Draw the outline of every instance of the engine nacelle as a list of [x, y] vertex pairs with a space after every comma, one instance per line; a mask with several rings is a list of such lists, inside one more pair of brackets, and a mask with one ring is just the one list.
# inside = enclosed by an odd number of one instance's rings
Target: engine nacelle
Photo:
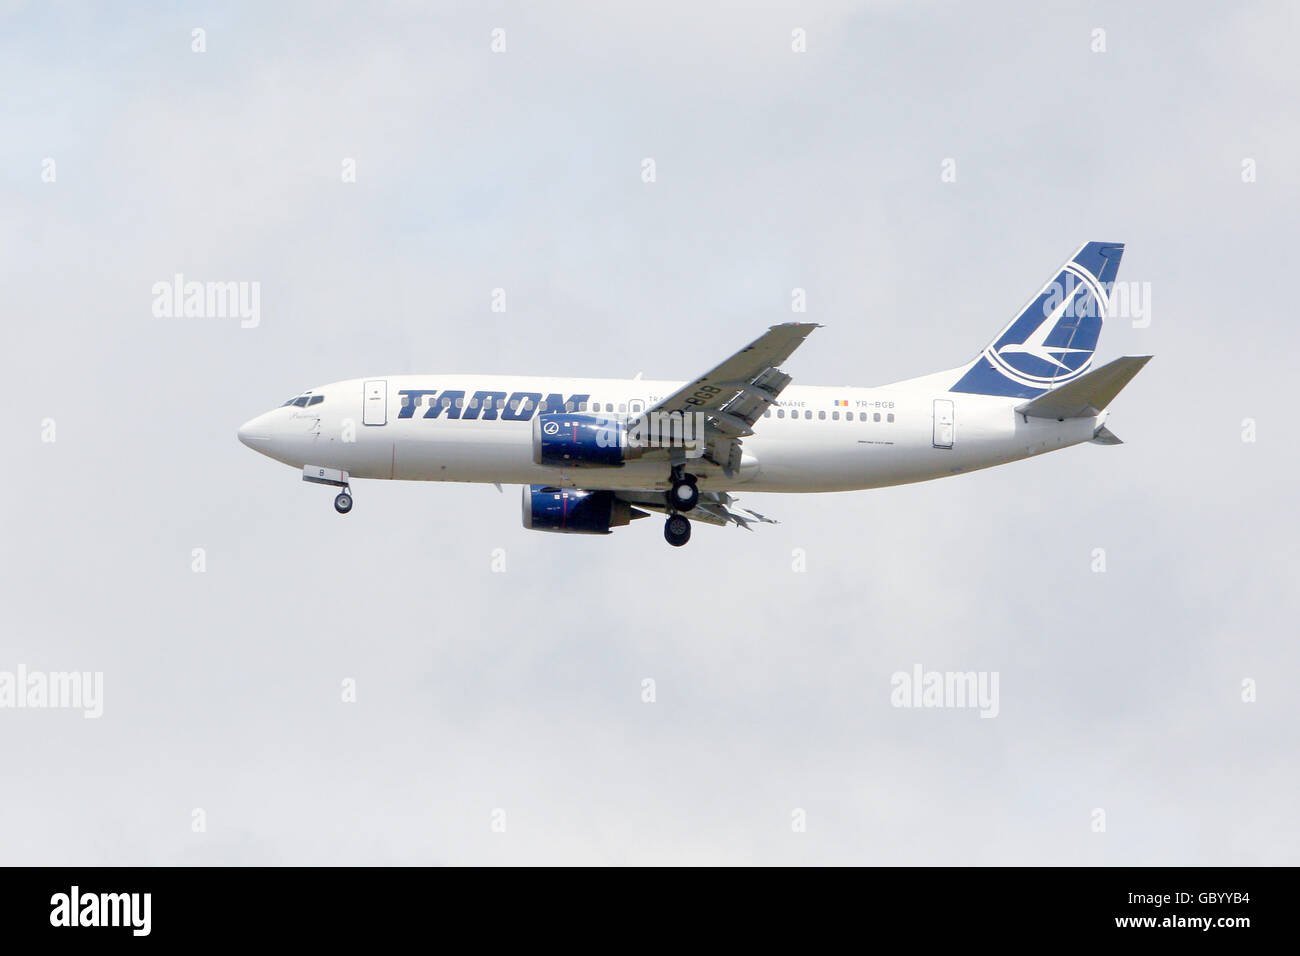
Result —
[[589, 491], [540, 485], [529, 485], [523, 487], [522, 512], [523, 525], [526, 529], [564, 533], [589, 534], [608, 534], [612, 528], [627, 525], [636, 516], [644, 516], [627, 503], [619, 499], [610, 491]]
[[538, 414], [533, 421], [533, 461], [537, 464], [575, 467], [590, 466], [619, 466], [629, 459], [640, 457], [642, 449], [631, 445], [628, 440], [628, 425], [623, 421], [598, 415], [559, 412]]

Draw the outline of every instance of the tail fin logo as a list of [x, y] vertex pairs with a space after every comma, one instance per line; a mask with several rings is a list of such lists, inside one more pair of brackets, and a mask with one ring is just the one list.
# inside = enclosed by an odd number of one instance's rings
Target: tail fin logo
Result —
[[984, 352], [984, 358], [1005, 377], [1022, 386], [1043, 389], [1066, 383], [1089, 371], [1107, 306], [1107, 296], [1096, 277], [1074, 263], [1069, 263]]
[[1050, 346], [1045, 343], [1048, 335], [1055, 330], [1063, 315], [1074, 301], [1078, 291], [1082, 286], [1077, 287], [1055, 308], [1023, 343], [1010, 343], [1002, 346], [998, 351], [999, 357], [1004, 357], [1009, 353], [1023, 353], [1052, 364], [1070, 372], [1069, 366], [1059, 360], [1059, 356], [1072, 353], [1085, 353], [1090, 350], [1063, 346]]
[[1033, 398], [1054, 387], [1074, 380], [1088, 373], [1110, 302], [1109, 293], [1115, 280], [1124, 249], [1123, 243], [1087, 242], [1070, 258], [969, 366], [965, 367], [951, 391], [997, 396]]

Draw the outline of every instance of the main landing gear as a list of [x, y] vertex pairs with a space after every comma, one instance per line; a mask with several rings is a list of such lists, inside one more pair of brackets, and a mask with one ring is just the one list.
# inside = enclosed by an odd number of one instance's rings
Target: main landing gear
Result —
[[666, 494], [666, 502], [669, 513], [664, 530], [665, 538], [669, 544], [675, 547], [681, 547], [689, 541], [691, 534], [691, 521], [682, 513], [691, 511], [698, 503], [700, 494], [697, 485], [696, 477], [685, 472], [683, 465], [673, 465], [671, 476], [671, 488]]
[[668, 496], [668, 505], [673, 511], [687, 512], [693, 509], [699, 501], [699, 494], [696, 476], [684, 472], [681, 465], [673, 467], [671, 480], [672, 484]]
[[345, 488], [336, 497], [334, 501], [334, 507], [337, 512], [341, 514], [346, 514], [351, 511], [353, 504], [353, 500], [350, 494], [350, 489]]
[[681, 547], [689, 541], [691, 534], [691, 521], [682, 514], [672, 514], [667, 519], [664, 531], [666, 542], [675, 547]]

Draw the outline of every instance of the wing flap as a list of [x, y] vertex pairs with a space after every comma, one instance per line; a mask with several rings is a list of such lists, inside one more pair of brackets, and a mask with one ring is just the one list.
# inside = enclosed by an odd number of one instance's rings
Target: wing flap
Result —
[[[731, 524], [751, 530], [750, 525], [754, 523], [778, 523], [777, 521], [748, 509], [735, 507], [737, 499], [725, 492], [713, 491], [701, 491], [699, 503], [690, 512], [680, 512], [693, 521], [720, 526]], [[614, 491], [617, 498], [638, 508], [663, 513], [668, 511], [664, 492], [649, 491]]]

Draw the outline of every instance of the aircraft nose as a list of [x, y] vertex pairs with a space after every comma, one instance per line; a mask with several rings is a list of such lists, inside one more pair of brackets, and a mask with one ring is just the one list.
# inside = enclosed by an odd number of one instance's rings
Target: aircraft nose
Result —
[[239, 427], [237, 434], [239, 441], [249, 447], [259, 451], [259, 444], [264, 447], [271, 437], [270, 431], [265, 422], [266, 415], [261, 415], [250, 420]]

